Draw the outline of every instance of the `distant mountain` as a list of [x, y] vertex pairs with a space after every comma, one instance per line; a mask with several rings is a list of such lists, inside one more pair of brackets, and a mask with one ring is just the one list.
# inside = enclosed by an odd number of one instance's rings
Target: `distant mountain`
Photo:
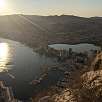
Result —
[[93, 43], [97, 44], [102, 45], [102, 17], [93, 17], [89, 18], [79, 17], [71, 15], [52, 16], [45, 16], [27, 15], [9, 15], [5, 16], [0, 16], [0, 36], [3, 37], [19, 41], [28, 45], [32, 47], [35, 47], [40, 45], [42, 46], [47, 44], [58, 43], [71, 43], [71, 44], [84, 42]]

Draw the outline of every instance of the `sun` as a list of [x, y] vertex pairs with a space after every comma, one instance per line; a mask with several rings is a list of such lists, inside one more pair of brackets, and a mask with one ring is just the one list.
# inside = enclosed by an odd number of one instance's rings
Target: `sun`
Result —
[[6, 4], [5, 0], [0, 0], [0, 9], [4, 9], [6, 5]]

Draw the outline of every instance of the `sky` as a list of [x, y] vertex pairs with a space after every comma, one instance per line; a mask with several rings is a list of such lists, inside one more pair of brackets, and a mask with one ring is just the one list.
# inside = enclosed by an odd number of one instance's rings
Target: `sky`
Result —
[[0, 15], [17, 14], [22, 14], [39, 15], [63, 15], [61, 14], [70, 15], [83, 16], [87, 17], [94, 16], [102, 16], [102, 0], [0, 0]]

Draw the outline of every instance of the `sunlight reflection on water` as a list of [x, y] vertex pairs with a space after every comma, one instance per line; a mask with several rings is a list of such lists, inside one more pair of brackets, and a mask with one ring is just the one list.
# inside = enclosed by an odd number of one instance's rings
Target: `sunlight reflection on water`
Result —
[[8, 43], [0, 43], [0, 72], [2, 72], [8, 69], [6, 68], [8, 67], [6, 67], [9, 61], [8, 56], [9, 58], [9, 47]]

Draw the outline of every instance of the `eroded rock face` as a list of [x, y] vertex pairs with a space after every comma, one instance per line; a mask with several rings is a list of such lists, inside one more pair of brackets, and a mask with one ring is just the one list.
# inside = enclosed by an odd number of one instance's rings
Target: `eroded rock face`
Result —
[[54, 102], [78, 102], [75, 96], [74, 95], [72, 90], [71, 89], [67, 89], [65, 90], [59, 95], [57, 95], [53, 96]]
[[77, 87], [77, 89], [70, 89], [64, 90], [60, 95], [56, 95], [52, 98], [54, 98], [54, 102], [102, 102], [102, 70], [97, 70], [99, 71], [90, 71], [85, 73], [81, 76], [81, 80], [80, 85], [82, 87]]
[[102, 70], [97, 70], [99, 71], [92, 71], [88, 72], [83, 75], [82, 76], [82, 83], [81, 81], [82, 86], [79, 92], [80, 96], [80, 102], [87, 102], [85, 101], [90, 102], [102, 102]]
[[[65, 74], [65, 78], [66, 80], [65, 80], [66, 84], [63, 84], [67, 86], [68, 87], [58, 87], [57, 85], [57, 89], [55, 88], [50, 89], [50, 91], [49, 92], [45, 92], [47, 93], [45, 97], [46, 99], [46, 101], [44, 100], [41, 102], [102, 102], [102, 68], [100, 65], [99, 68], [96, 70], [94, 70], [94, 67], [92, 71], [92, 67], [97, 63], [98, 59], [100, 59], [102, 58], [97, 56], [102, 54], [101, 53], [99, 54], [95, 57], [95, 60], [94, 58], [91, 65], [90, 63], [90, 66], [85, 67], [85, 68], [81, 66], [83, 69], [83, 70], [77, 70], [73, 72], [69, 75], [69, 74], [67, 71]], [[68, 82], [66, 81], [67, 79], [69, 80], [71, 78], [70, 83], [69, 81]], [[48, 95], [50, 96], [46, 98], [46, 96]], [[45, 98], [43, 97], [41, 98], [39, 99], [41, 99]], [[72, 84], [70, 86], [69, 83]], [[87, 70], [83, 71], [85, 69]], [[57, 92], [55, 91], [56, 89], [57, 91]], [[73, 77], [72, 79], [71, 76]], [[88, 67], [90, 68], [87, 68]], [[51, 94], [48, 94], [49, 93]]]

